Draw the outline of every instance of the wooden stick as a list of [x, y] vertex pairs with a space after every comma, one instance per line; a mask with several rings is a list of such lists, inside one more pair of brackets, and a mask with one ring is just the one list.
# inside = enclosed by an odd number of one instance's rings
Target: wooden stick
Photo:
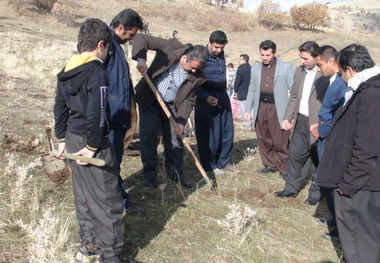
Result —
[[[63, 153], [62, 156], [63, 157], [67, 159], [73, 160], [77, 160], [90, 164], [101, 167], [105, 166], [105, 161], [101, 159], [91, 157], [81, 156], [71, 154], [67, 153]], [[56, 156], [56, 152], [51, 150], [50, 155], [55, 156]]]
[[[174, 128], [178, 125], [177, 124], [167, 106], [163, 100], [152, 82], [149, 77], [145, 72], [143, 75], [144, 78], [151, 90], [161, 107], [165, 114], [169, 119], [171, 124]], [[179, 137], [181, 140], [183, 144], [190, 154], [194, 160], [196, 165], [196, 166], [203, 177], [209, 185], [213, 188], [215, 187], [211, 181], [207, 174], [201, 165], [198, 159], [188, 143], [183, 137]]]

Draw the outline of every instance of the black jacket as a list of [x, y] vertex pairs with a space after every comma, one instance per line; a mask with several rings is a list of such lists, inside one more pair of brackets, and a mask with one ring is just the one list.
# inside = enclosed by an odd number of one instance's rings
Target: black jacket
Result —
[[237, 70], [234, 85], [234, 91], [237, 95], [237, 99], [240, 100], [246, 100], [251, 77], [251, 66], [249, 63], [245, 63], [241, 65], [240, 65]]
[[342, 192], [349, 195], [353, 195], [360, 190], [376, 191], [380, 191], [380, 137], [378, 134], [380, 130], [380, 117], [379, 112], [380, 90], [380, 74], [361, 84], [348, 101], [338, 109], [335, 115], [332, 128], [327, 138], [322, 158], [319, 165], [318, 176], [318, 184], [321, 186], [335, 188], [339, 187]]
[[55, 127], [55, 135], [62, 142], [65, 137], [66, 131], [85, 137], [87, 146], [91, 150], [96, 150], [100, 147], [102, 138], [108, 134], [109, 128], [108, 77], [106, 69], [101, 62], [97, 60], [93, 60], [66, 72], [63, 70], [57, 75], [58, 81], [54, 107]]

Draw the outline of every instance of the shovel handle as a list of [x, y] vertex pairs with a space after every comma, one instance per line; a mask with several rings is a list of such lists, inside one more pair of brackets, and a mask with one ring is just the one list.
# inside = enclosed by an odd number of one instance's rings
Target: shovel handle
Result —
[[[70, 154], [68, 153], [63, 153], [62, 156], [63, 157], [67, 159], [74, 160], [78, 160], [82, 162], [88, 163], [93, 165], [101, 167], [105, 166], [105, 161], [101, 159], [89, 157], [82, 156]], [[55, 152], [51, 152], [51, 155], [55, 156]]]

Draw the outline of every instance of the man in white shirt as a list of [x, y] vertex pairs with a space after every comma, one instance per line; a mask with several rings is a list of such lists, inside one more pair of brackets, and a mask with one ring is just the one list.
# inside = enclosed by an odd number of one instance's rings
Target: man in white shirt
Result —
[[321, 196], [319, 188], [315, 181], [316, 172], [318, 163], [316, 148], [316, 140], [310, 133], [310, 125], [318, 121], [318, 114], [324, 95], [329, 84], [328, 78], [325, 78], [317, 71], [316, 58], [319, 45], [313, 41], [307, 41], [299, 47], [300, 56], [302, 65], [296, 69], [293, 87], [289, 99], [282, 127], [285, 130], [291, 130], [290, 140], [288, 149], [289, 153], [288, 172], [284, 177], [286, 182], [284, 191], [275, 192], [274, 195], [278, 197], [296, 197], [308, 177], [309, 173], [312, 173], [312, 183], [309, 189], [309, 197], [305, 200], [305, 204], [314, 205], [318, 202]]

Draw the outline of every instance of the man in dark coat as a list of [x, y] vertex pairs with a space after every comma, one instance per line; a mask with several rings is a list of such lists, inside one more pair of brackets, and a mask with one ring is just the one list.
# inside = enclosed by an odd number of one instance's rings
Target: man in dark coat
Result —
[[345, 261], [349, 263], [380, 263], [380, 138], [377, 134], [380, 129], [379, 103], [380, 99], [380, 68], [376, 66], [365, 47], [357, 44], [351, 44], [338, 53], [338, 61], [343, 80], [347, 83], [348, 89], [345, 95], [345, 101], [335, 114], [332, 127], [326, 142], [318, 173], [318, 182], [320, 186], [337, 189], [334, 194], [336, 218], [340, 240], [342, 245]]
[[[337, 52], [335, 48], [327, 45], [321, 47], [317, 50], [318, 55], [316, 58], [317, 66], [324, 77], [329, 77], [330, 85], [327, 90], [318, 115], [319, 120], [309, 127], [314, 138], [318, 139], [317, 143], [318, 153], [318, 158], [321, 159], [325, 141], [330, 131], [332, 124], [334, 115], [337, 109], [344, 101], [344, 96], [347, 89], [346, 85], [339, 75], [338, 76], [339, 68], [336, 59]], [[332, 218], [328, 220], [320, 218], [319, 223], [328, 227], [330, 232], [324, 234], [323, 236], [330, 239], [338, 240], [338, 233], [336, 229], [335, 211], [333, 197], [333, 188], [320, 187], [322, 196], [325, 197], [328, 208], [332, 216]]]
[[[245, 54], [241, 54], [239, 58], [239, 66], [236, 72], [236, 75], [234, 85], [234, 93], [236, 94], [236, 98], [239, 102], [239, 108], [241, 113], [243, 113], [245, 109], [245, 103], [247, 99], [248, 90], [250, 82], [251, 74], [251, 66], [249, 63], [249, 56]], [[245, 120], [244, 123], [245, 127], [250, 125], [250, 121]]]
[[214, 174], [223, 174], [222, 169], [232, 169], [231, 161], [233, 144], [233, 124], [230, 100], [226, 90], [226, 65], [223, 50], [228, 41], [226, 34], [222, 31], [214, 31], [210, 36], [208, 46], [208, 60], [202, 71], [205, 75], [207, 81], [198, 89], [195, 110], [195, 125], [198, 150], [202, 166], [207, 171], [213, 171]]
[[[158, 159], [157, 154], [158, 137], [161, 126], [165, 152], [165, 164], [166, 176], [173, 181], [178, 181], [184, 188], [191, 188], [190, 184], [186, 183], [183, 172], [183, 146], [181, 140], [177, 136], [183, 136], [184, 127], [195, 103], [196, 88], [204, 81], [200, 70], [207, 60], [207, 48], [199, 45], [195, 46], [183, 44], [175, 38], [168, 39], [168, 40], [143, 34], [139, 34], [134, 38], [132, 53], [132, 58], [138, 61], [137, 68], [141, 73], [146, 73], [153, 82], [162, 98], [172, 112], [177, 123], [177, 127], [172, 127], [168, 119], [159, 105], [144, 78], [140, 80], [136, 87], [136, 92], [135, 99], [139, 106], [139, 127], [141, 147], [141, 156], [145, 179], [145, 185], [148, 187], [157, 187], [157, 172], [156, 168]], [[147, 50], [153, 50], [157, 52], [149, 68], [146, 66]]]

